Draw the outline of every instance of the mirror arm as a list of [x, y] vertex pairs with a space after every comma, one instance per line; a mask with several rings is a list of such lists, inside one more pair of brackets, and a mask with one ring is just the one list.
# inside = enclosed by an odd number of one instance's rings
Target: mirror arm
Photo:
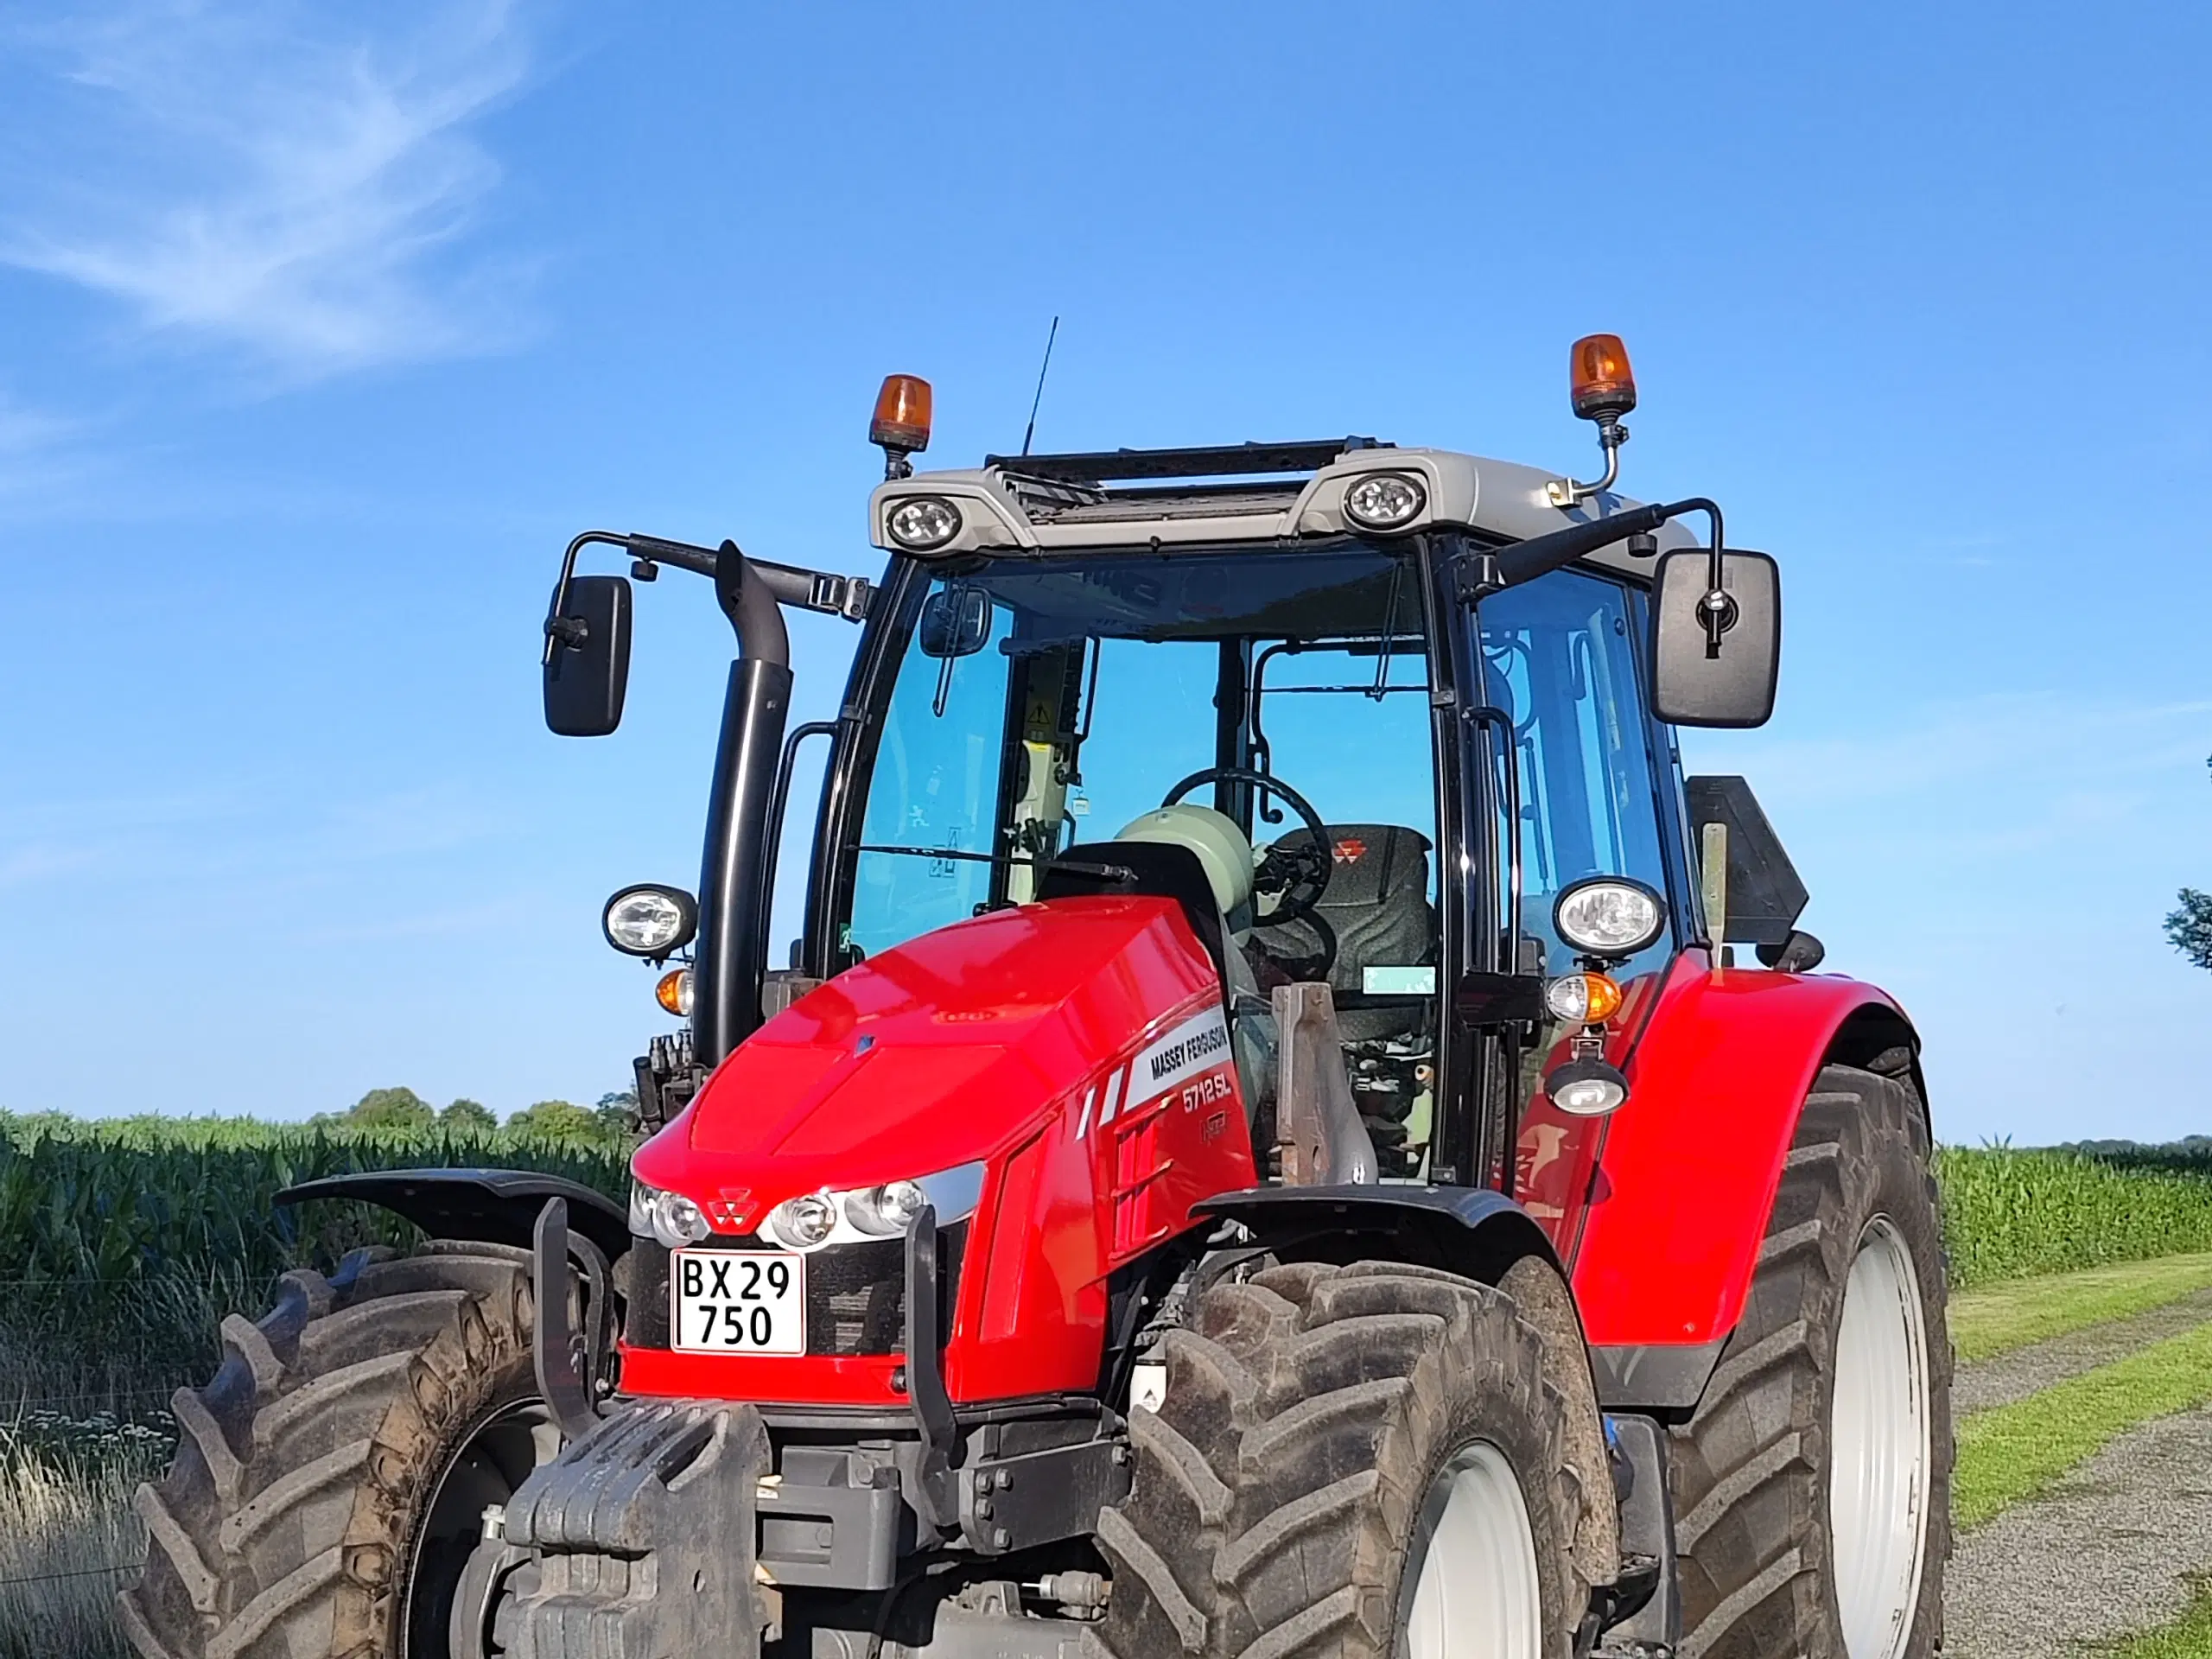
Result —
[[[857, 622], [866, 617], [874, 589], [868, 580], [748, 558], [750, 569], [779, 603]], [[613, 538], [641, 562], [664, 563], [713, 579], [715, 575], [719, 550], [635, 533]]]
[[588, 531], [577, 535], [567, 546], [550, 610], [545, 626], [546, 639], [540, 666], [550, 666], [556, 650], [563, 646], [577, 647], [583, 642], [582, 624], [564, 612], [578, 555], [585, 546], [595, 543], [626, 545], [626, 538], [611, 531]]
[[1709, 594], [1723, 596], [1722, 554], [1725, 544], [1722, 512], [1713, 499], [1700, 497], [1640, 506], [1552, 531], [1497, 549], [1472, 549], [1460, 557], [1460, 597], [1467, 600], [1528, 582], [1631, 536], [1648, 534], [1677, 516], [1694, 512], [1704, 513], [1711, 523]]

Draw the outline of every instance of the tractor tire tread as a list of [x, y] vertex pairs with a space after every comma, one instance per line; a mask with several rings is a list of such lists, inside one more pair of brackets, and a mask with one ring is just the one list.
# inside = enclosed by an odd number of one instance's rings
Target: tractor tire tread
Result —
[[[1207, 1659], [1389, 1659], [1397, 1618], [1398, 1573], [1436, 1461], [1475, 1426], [1506, 1446], [1516, 1466], [1541, 1471], [1529, 1497], [1550, 1606], [1562, 1611], [1546, 1659], [1563, 1658], [1586, 1592], [1569, 1559], [1581, 1488], [1561, 1465], [1560, 1400], [1546, 1377], [1543, 1340], [1506, 1296], [1465, 1279], [1390, 1263], [1288, 1263], [1202, 1292], [1189, 1325], [1161, 1344], [1171, 1374], [1156, 1427], [1135, 1414], [1135, 1484], [1129, 1500], [1102, 1519], [1098, 1541], [1116, 1572], [1117, 1591], [1085, 1649], [1116, 1659], [1164, 1659], [1178, 1651]], [[1193, 1478], [1203, 1467], [1220, 1485]]]
[[220, 1327], [225, 1359], [207, 1385], [177, 1392], [178, 1453], [162, 1481], [141, 1487], [135, 1501], [153, 1539], [144, 1569], [119, 1596], [119, 1630], [141, 1659], [272, 1659], [307, 1651], [381, 1659], [397, 1651], [404, 1568], [428, 1483], [461, 1434], [492, 1408], [535, 1392], [530, 1382], [528, 1255], [491, 1246], [447, 1247], [403, 1257], [356, 1250], [329, 1276], [302, 1268], [282, 1276], [270, 1310], [256, 1322], [233, 1313]]

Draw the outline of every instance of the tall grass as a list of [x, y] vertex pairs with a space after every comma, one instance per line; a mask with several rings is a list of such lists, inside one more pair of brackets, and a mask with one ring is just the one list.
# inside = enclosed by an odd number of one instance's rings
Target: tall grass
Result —
[[124, 1659], [129, 1651], [115, 1625], [111, 1605], [146, 1553], [145, 1532], [130, 1501], [137, 1484], [156, 1474], [173, 1450], [170, 1437], [146, 1426], [119, 1422], [104, 1414], [79, 1419], [38, 1412], [0, 1429], [0, 1659]]
[[2163, 1159], [2149, 1147], [2125, 1156], [2067, 1150], [1939, 1147], [1936, 1159], [1955, 1287], [2156, 1256], [2212, 1249], [2212, 1163]]

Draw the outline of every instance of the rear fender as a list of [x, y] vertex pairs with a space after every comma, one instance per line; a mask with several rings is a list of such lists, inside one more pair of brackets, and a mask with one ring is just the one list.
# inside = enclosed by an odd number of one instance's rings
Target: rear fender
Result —
[[324, 1178], [287, 1187], [275, 1196], [279, 1205], [320, 1199], [351, 1199], [375, 1205], [416, 1225], [434, 1238], [494, 1243], [524, 1249], [533, 1249], [536, 1225], [548, 1199], [557, 1197], [567, 1200], [569, 1229], [594, 1243], [609, 1262], [625, 1254], [631, 1242], [626, 1213], [600, 1192], [566, 1179], [535, 1172], [478, 1168], [424, 1168], [367, 1172]]
[[1610, 1408], [1686, 1409], [1694, 1407], [1744, 1306], [1805, 1097], [1822, 1065], [1838, 1062], [1909, 1077], [1917, 1089], [1917, 1038], [1904, 1012], [1878, 989], [1843, 977], [1711, 968], [1702, 950], [1679, 958], [1626, 1064], [1631, 1097], [1608, 1122], [1573, 1262], [1573, 1280], [1603, 1399]]

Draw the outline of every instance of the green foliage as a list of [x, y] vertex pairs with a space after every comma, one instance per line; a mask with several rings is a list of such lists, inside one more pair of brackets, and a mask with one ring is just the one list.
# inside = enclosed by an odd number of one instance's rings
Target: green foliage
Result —
[[511, 1116], [506, 1125], [507, 1132], [559, 1145], [588, 1146], [609, 1143], [614, 1137], [609, 1135], [601, 1118], [592, 1111], [567, 1100], [543, 1100]]
[[359, 1128], [409, 1130], [428, 1129], [435, 1120], [432, 1108], [410, 1088], [376, 1088], [367, 1092], [346, 1115], [346, 1122]]
[[2164, 918], [2164, 932], [2171, 944], [2198, 967], [2212, 969], [2212, 895], [2186, 887], [2178, 892], [2178, 907]]
[[449, 1129], [468, 1134], [485, 1134], [497, 1130], [498, 1122], [494, 1114], [480, 1103], [463, 1097], [452, 1101], [438, 1115], [438, 1122]]
[[2145, 1147], [2088, 1154], [2066, 1149], [1994, 1148], [1940, 1147], [1936, 1157], [1955, 1287], [2115, 1262], [2212, 1249], [2212, 1155], [2188, 1156], [2173, 1149]]
[[[2199, 967], [2212, 970], [2212, 895], [2185, 887], [2177, 893], [2178, 906], [2164, 918], [2164, 929], [2168, 940], [2186, 957]], [[2207, 766], [2212, 768], [2212, 758], [2208, 758]]]

